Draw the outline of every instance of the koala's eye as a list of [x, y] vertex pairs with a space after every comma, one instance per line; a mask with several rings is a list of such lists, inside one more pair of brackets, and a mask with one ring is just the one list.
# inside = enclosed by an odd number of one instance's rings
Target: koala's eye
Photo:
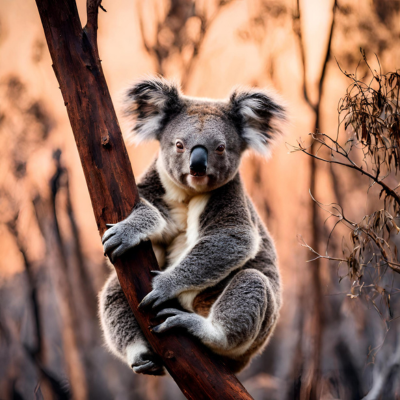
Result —
[[176, 144], [177, 149], [182, 150], [184, 149], [184, 147], [182, 143], [183, 142], [177, 141]]
[[218, 153], [223, 153], [225, 149], [225, 145], [219, 145], [216, 150]]

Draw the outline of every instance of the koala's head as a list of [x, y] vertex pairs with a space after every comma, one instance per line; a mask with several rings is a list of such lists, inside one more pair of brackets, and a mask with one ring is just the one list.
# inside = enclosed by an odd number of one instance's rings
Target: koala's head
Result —
[[252, 149], [268, 157], [273, 142], [280, 134], [277, 122], [285, 119], [285, 109], [271, 93], [257, 89], [235, 90], [227, 100], [213, 100], [187, 97], [182, 94], [176, 84], [160, 78], [155, 78], [138, 82], [128, 89], [125, 96], [125, 115], [133, 117], [134, 121], [132, 133], [137, 141], [156, 140], [160, 141], [160, 151], [161, 165], [173, 181], [181, 187], [196, 192], [206, 192], [224, 185], [236, 175], [243, 152], [247, 149]]

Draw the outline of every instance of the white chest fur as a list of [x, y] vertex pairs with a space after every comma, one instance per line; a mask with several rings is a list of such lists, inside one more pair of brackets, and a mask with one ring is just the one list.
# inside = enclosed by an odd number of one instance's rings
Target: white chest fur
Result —
[[[153, 241], [153, 247], [161, 268], [170, 270], [176, 267], [189, 253], [193, 249], [197, 242], [199, 237], [199, 227], [200, 217], [204, 210], [210, 197], [209, 193], [194, 195], [190, 195], [183, 189], [175, 184], [166, 173], [160, 164], [158, 164], [158, 170], [160, 174], [161, 181], [166, 192], [164, 196], [164, 200], [169, 206], [171, 219], [168, 223], [162, 236], [166, 240], [162, 243]], [[179, 295], [179, 301], [185, 309], [192, 310], [192, 303], [198, 292], [189, 290]]]
[[[189, 253], [193, 249], [197, 242], [199, 237], [199, 225], [200, 217], [205, 208], [205, 207], [210, 196], [209, 194], [203, 194], [192, 197], [187, 204], [181, 203], [170, 203], [171, 211], [171, 215], [179, 231], [179, 232], [168, 247], [166, 251], [168, 264], [167, 269], [169, 270], [175, 268]], [[179, 301], [184, 308], [192, 311], [192, 304], [194, 299], [198, 293], [198, 291], [185, 291], [178, 296]]]
[[183, 203], [170, 203], [171, 211], [171, 216], [174, 221], [178, 231], [178, 233], [167, 249], [168, 269], [173, 268], [181, 262], [183, 258], [187, 255], [197, 242], [199, 235], [199, 224], [200, 216], [204, 210], [210, 195], [208, 194], [203, 194], [192, 197], [187, 204]]

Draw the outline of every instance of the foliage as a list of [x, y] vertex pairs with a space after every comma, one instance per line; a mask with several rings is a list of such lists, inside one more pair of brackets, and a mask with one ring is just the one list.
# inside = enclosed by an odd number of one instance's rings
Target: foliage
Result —
[[[346, 271], [340, 278], [347, 276], [351, 283], [350, 297], [355, 298], [364, 295], [382, 316], [387, 315], [377, 306], [376, 299], [379, 295], [388, 309], [388, 316], [384, 319], [389, 322], [393, 317], [390, 300], [393, 290], [388, 272], [400, 273], [400, 264], [398, 260], [397, 235], [400, 231], [400, 198], [397, 191], [400, 185], [393, 186], [393, 182], [399, 183], [398, 174], [400, 162], [400, 137], [399, 126], [400, 110], [399, 103], [400, 81], [400, 71], [384, 74], [372, 69], [366, 59], [365, 54], [362, 50], [363, 59], [372, 76], [368, 83], [358, 79], [357, 73], [351, 74], [341, 70], [352, 82], [338, 105], [339, 122], [336, 138], [322, 133], [311, 133], [312, 143], [306, 147], [301, 140], [293, 148], [294, 152], [300, 151], [317, 160], [351, 169], [369, 178], [369, 187], [364, 188], [371, 197], [370, 190], [375, 185], [380, 187], [379, 200], [373, 199], [376, 209], [358, 222], [347, 217], [341, 205], [334, 203], [327, 205], [322, 204], [311, 195], [316, 204], [337, 220], [329, 236], [326, 253], [324, 256], [300, 239], [301, 244], [313, 252], [318, 260], [322, 258], [339, 262], [339, 272], [346, 265]], [[342, 239], [342, 257], [329, 256], [329, 241], [334, 230], [340, 223], [350, 230], [349, 240]], [[342, 146], [340, 138], [343, 126], [347, 141]]]
[[368, 156], [377, 176], [384, 166], [387, 172], [398, 172], [400, 152], [400, 139], [399, 126], [400, 110], [398, 101], [400, 88], [400, 76], [399, 71], [384, 74], [373, 71], [367, 62], [363, 53], [364, 60], [372, 75], [371, 83], [367, 84], [358, 80], [355, 74], [343, 73], [353, 81], [347, 90], [346, 94], [339, 104], [338, 111], [346, 129], [351, 125], [354, 138], [349, 139], [350, 151], [354, 140], [361, 144], [366, 157]]

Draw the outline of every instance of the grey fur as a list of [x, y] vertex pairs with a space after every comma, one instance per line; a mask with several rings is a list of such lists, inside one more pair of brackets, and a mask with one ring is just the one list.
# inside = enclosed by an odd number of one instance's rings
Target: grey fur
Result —
[[[155, 79], [138, 83], [127, 91], [127, 110], [133, 112], [137, 122], [134, 129], [139, 135], [159, 139], [161, 148], [159, 157], [151, 166], [138, 186], [142, 201], [127, 219], [111, 227], [103, 237], [104, 250], [112, 260], [143, 240], [151, 239], [163, 272], [153, 278], [153, 290], [142, 300], [141, 307], [161, 307], [167, 300], [178, 299], [185, 311], [169, 308], [159, 311], [158, 315], [167, 318], [153, 330], [158, 334], [175, 327], [183, 327], [214, 351], [231, 359], [233, 370], [238, 371], [245, 367], [253, 355], [262, 349], [274, 329], [281, 304], [281, 288], [276, 254], [273, 242], [245, 192], [238, 172], [241, 156], [246, 149], [252, 146], [260, 151], [260, 146], [268, 149], [278, 132], [274, 119], [284, 119], [284, 108], [269, 94], [259, 90], [235, 91], [227, 102], [188, 98], [182, 95], [177, 87], [165, 80]], [[146, 341], [133, 316], [116, 278], [112, 276], [104, 287], [100, 299], [101, 320], [107, 343], [113, 351], [132, 365], [135, 372], [160, 374], [162, 367]], [[190, 175], [189, 160], [191, 149], [199, 144], [208, 150], [207, 177], [194, 177]], [[225, 145], [225, 151], [216, 151], [219, 145]], [[178, 141], [184, 146], [181, 150], [175, 146]]]

